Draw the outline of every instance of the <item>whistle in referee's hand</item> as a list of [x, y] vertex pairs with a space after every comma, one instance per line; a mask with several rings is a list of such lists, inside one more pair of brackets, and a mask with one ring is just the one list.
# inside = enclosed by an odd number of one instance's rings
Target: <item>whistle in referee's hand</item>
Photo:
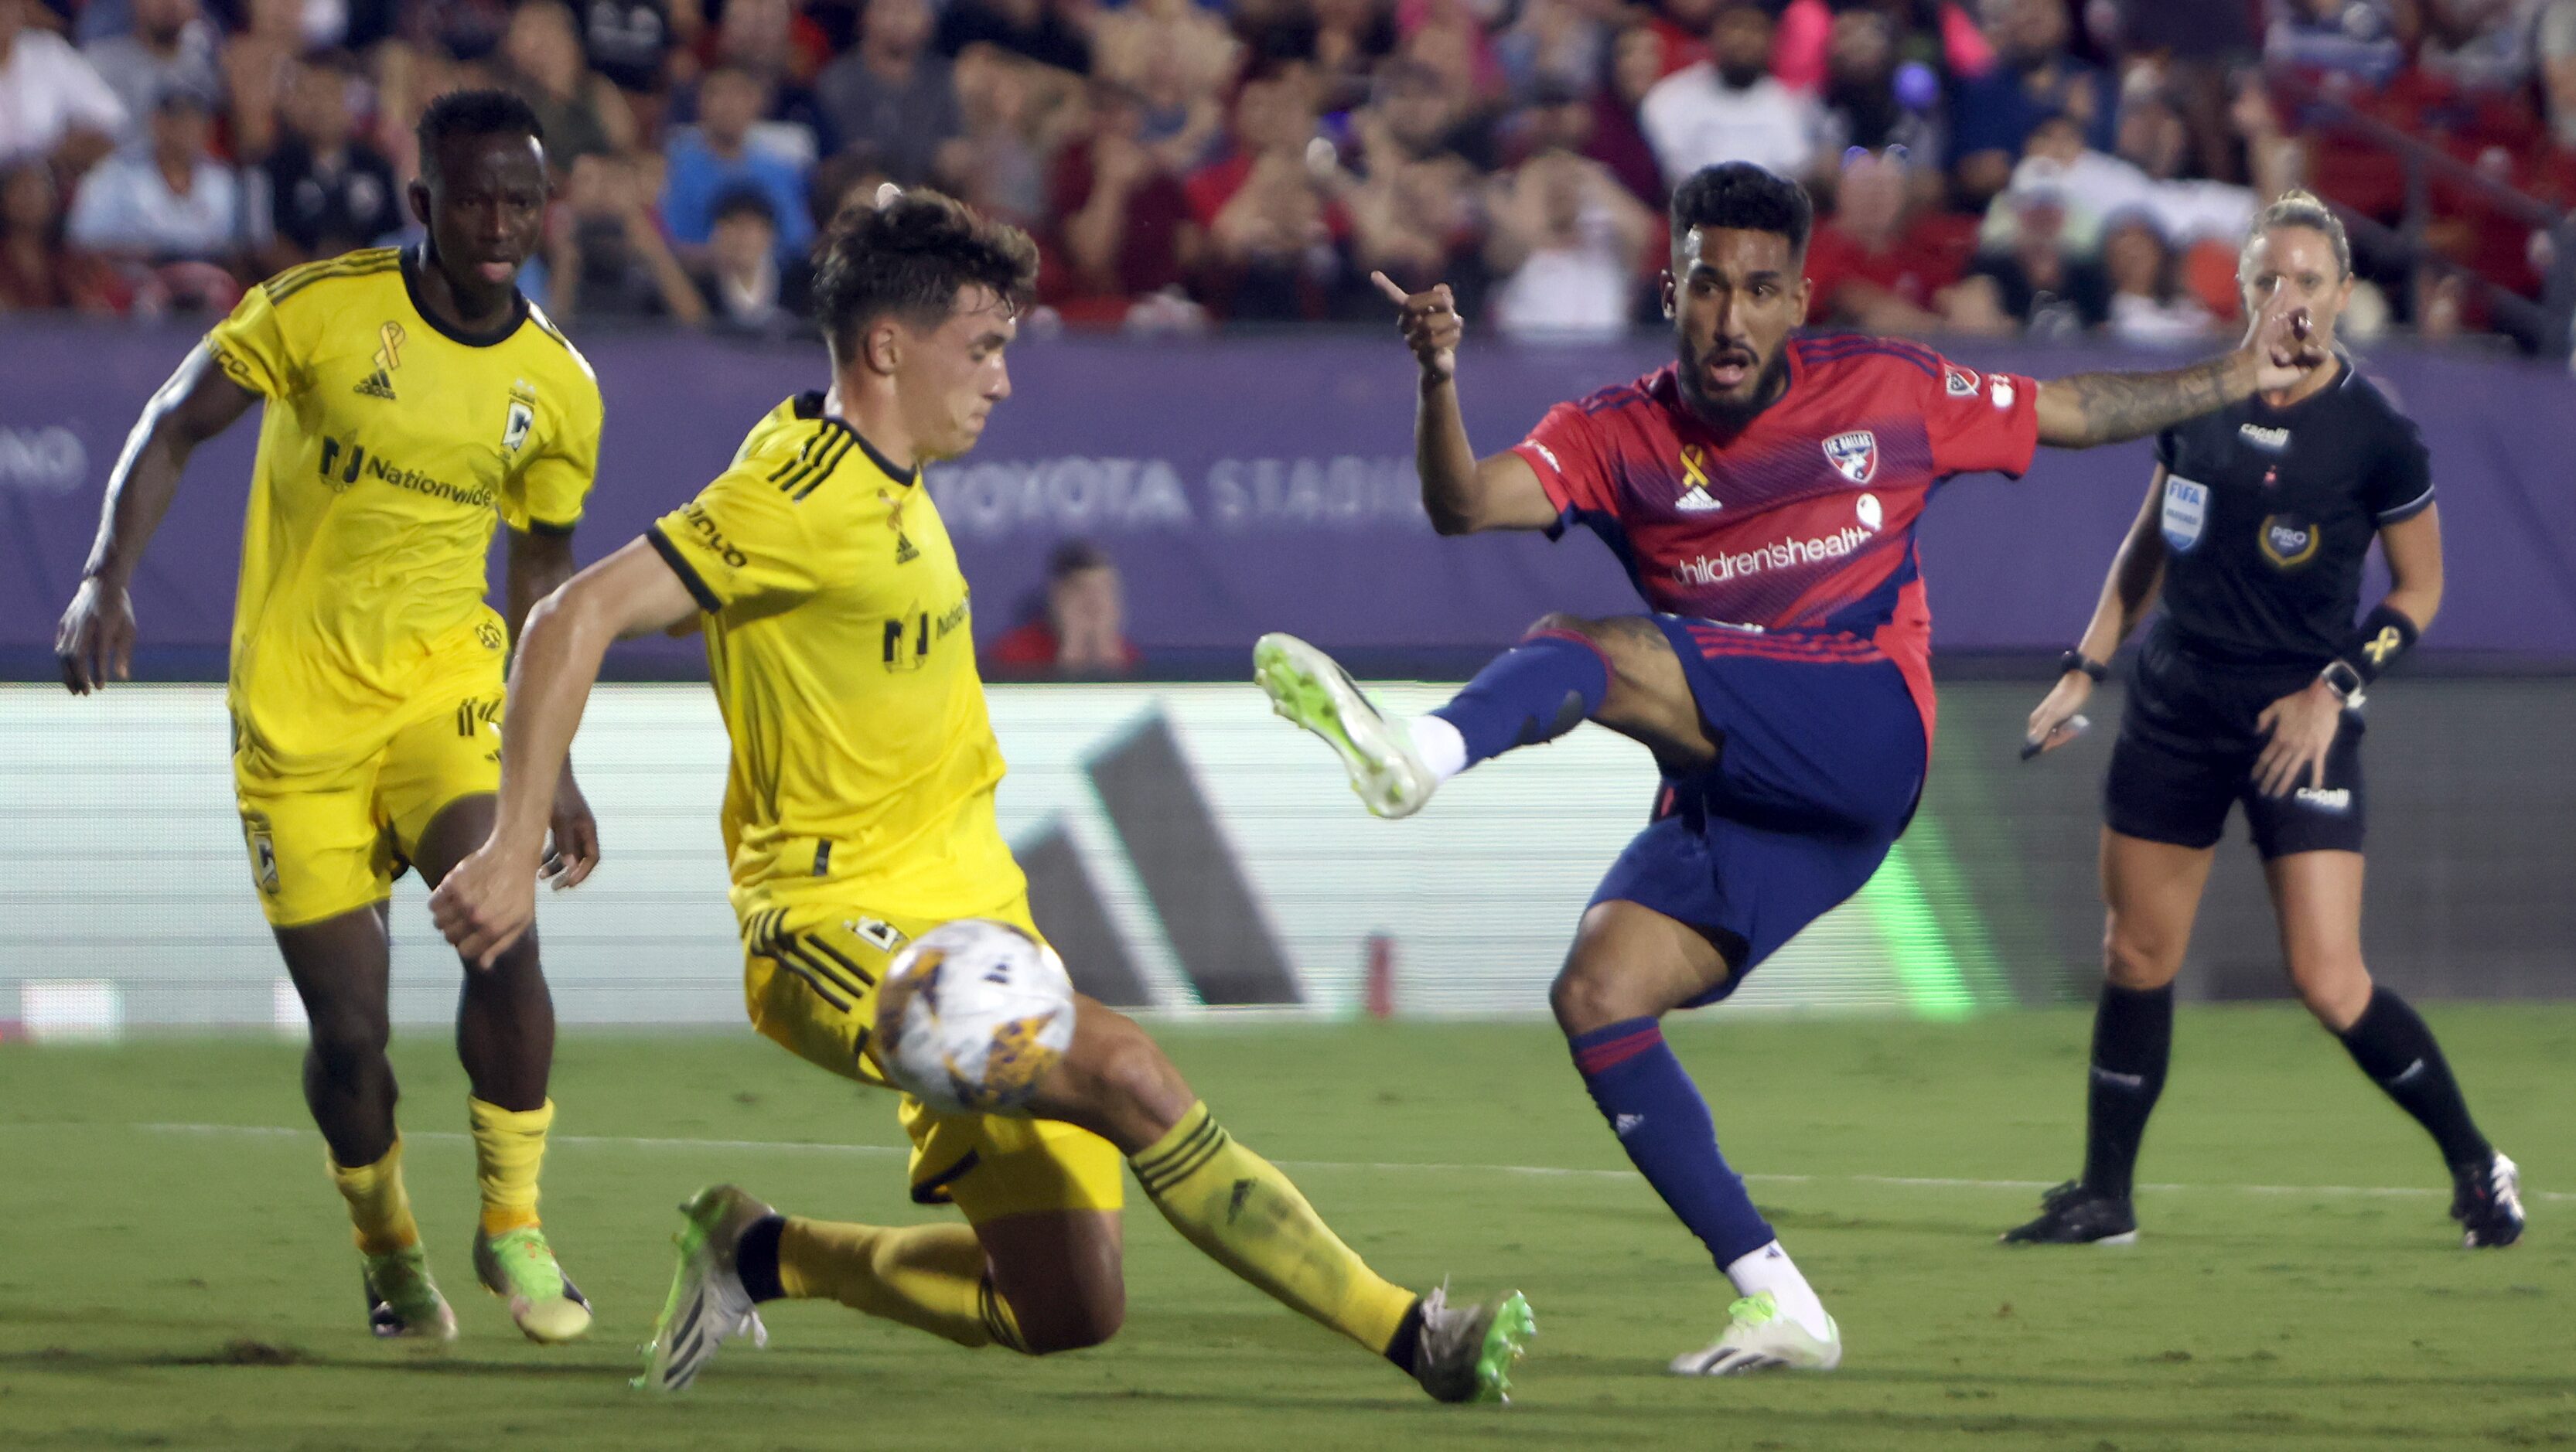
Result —
[[[2080, 713], [2069, 718], [2057, 728], [2053, 734], [2062, 733], [2065, 740], [2071, 741], [2089, 729], [2089, 719]], [[2025, 763], [2040, 754], [2045, 747], [2047, 738], [2026, 738], [2020, 750], [2020, 759]]]

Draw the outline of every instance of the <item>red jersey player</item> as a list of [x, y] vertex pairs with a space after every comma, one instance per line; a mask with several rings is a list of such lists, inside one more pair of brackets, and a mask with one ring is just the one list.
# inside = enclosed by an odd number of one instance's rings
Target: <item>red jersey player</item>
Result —
[[1591, 619], [1552, 614], [1432, 715], [1396, 723], [1379, 715], [1328, 656], [1288, 636], [1263, 637], [1256, 675], [1282, 713], [1333, 745], [1372, 812], [1403, 817], [1463, 768], [1592, 720], [1647, 745], [1665, 776], [1654, 817], [1596, 890], [1550, 998], [1589, 1093], [1641, 1173], [1706, 1246], [1737, 1292], [1717, 1342], [1673, 1361], [1677, 1374], [1725, 1374], [1776, 1366], [1831, 1369], [1842, 1355], [1838, 1331], [1719, 1152], [1707, 1105], [1660, 1035], [1661, 1014], [1720, 1000], [1769, 954], [1863, 885], [1909, 821], [1923, 781], [1933, 723], [1930, 623], [1912, 534], [1937, 484], [1958, 472], [2024, 470], [2037, 446], [2082, 447], [2140, 437], [2299, 379], [2326, 356], [2305, 341], [2304, 317], [2280, 306], [2232, 353], [2180, 371], [2051, 379], [1980, 374], [1909, 343], [1862, 337], [1791, 339], [1810, 293], [1801, 271], [1813, 213], [1800, 186], [1738, 162], [1699, 171], [1674, 194], [1664, 308], [1676, 325], [1677, 363], [1551, 411], [1519, 446], [1479, 460], [1469, 448], [1453, 376], [1462, 325], [1446, 286], [1408, 297], [1383, 279], [1422, 371], [1416, 449], [1426, 511], [1443, 534], [1588, 525], [1618, 554], [1654, 615]]

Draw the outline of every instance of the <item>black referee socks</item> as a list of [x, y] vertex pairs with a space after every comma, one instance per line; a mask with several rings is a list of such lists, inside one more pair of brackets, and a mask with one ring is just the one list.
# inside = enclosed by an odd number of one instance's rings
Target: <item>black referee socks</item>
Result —
[[2392, 990], [2377, 984], [2361, 1017], [2339, 1037], [2359, 1068], [2433, 1135], [2446, 1161], [2453, 1166], [2483, 1164], [2492, 1154], [2492, 1147], [2474, 1125], [2448, 1063], [2424, 1020]]
[[2105, 982], [2099, 1000], [2094, 1032], [2087, 1109], [2087, 1149], [2082, 1184], [2100, 1194], [2124, 1198], [2131, 1194], [2133, 1172], [2145, 1128], [2165, 1082], [2171, 1047], [2174, 996], [2171, 984], [2153, 990], [2133, 990]]

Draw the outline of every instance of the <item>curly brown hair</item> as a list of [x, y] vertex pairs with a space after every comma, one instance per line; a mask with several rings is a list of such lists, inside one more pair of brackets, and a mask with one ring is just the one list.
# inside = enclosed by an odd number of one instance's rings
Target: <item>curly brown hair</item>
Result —
[[858, 201], [843, 208], [816, 249], [815, 317], [837, 361], [850, 357], [864, 327], [890, 314], [922, 327], [934, 327], [955, 308], [962, 288], [986, 287], [1014, 308], [1026, 303], [1040, 263], [1035, 243], [1018, 228], [981, 219], [964, 204], [932, 190], [898, 191], [875, 206]]

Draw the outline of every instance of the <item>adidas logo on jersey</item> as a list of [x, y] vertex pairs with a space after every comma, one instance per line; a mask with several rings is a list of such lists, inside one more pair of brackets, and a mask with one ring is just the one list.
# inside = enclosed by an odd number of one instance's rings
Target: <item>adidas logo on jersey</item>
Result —
[[898, 533], [895, 560], [898, 565], [909, 563], [919, 558], [919, 552], [906, 535]]
[[400, 323], [388, 320], [380, 325], [380, 347], [370, 360], [375, 370], [353, 389], [359, 395], [390, 401], [397, 399], [391, 384], [391, 374], [399, 368], [402, 350], [408, 336]]
[[353, 390], [356, 394], [388, 401], [397, 401], [386, 371], [379, 369], [357, 384]]
[[1683, 512], [1711, 512], [1723, 509], [1723, 503], [1702, 487], [1694, 485], [1683, 493], [1675, 502], [1675, 508]]

